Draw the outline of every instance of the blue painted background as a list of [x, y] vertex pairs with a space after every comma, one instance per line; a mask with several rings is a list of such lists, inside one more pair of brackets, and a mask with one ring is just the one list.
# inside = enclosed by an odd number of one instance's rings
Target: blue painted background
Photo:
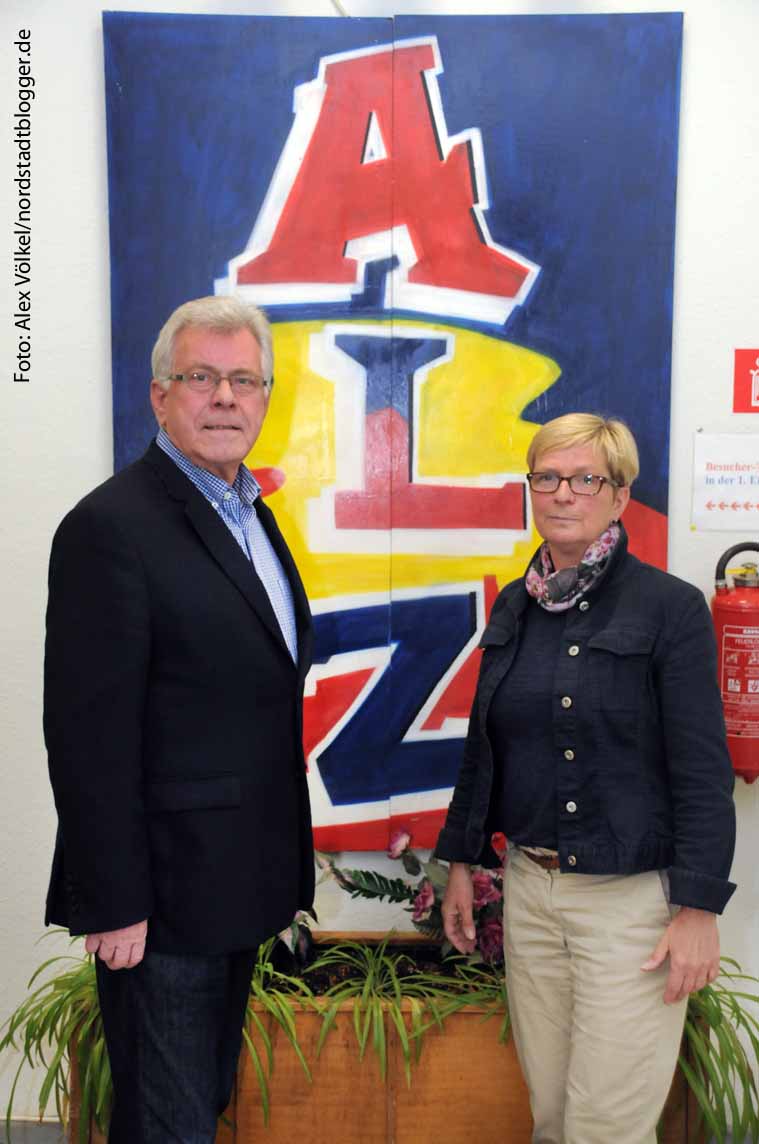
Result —
[[[138, 456], [155, 430], [147, 401], [150, 350], [160, 325], [177, 303], [213, 291], [213, 280], [225, 274], [228, 260], [243, 251], [292, 121], [293, 87], [314, 78], [321, 55], [414, 36], [437, 35], [445, 71], [439, 81], [449, 134], [476, 126], [482, 131], [491, 205], [486, 217], [493, 239], [538, 263], [543, 269], [524, 307], [516, 309], [507, 325], [487, 332], [550, 355], [561, 364], [563, 375], [523, 416], [540, 422], [571, 409], [584, 408], [616, 413], [631, 421], [641, 444], [642, 471], [635, 496], [660, 512], [666, 512], [677, 128], [682, 17], [678, 14], [544, 17], [407, 17], [390, 20], [222, 17], [104, 13], [109, 159], [115, 451], [117, 469]], [[274, 319], [345, 313], [345, 308], [323, 306], [270, 313]], [[371, 313], [377, 296], [370, 291], [350, 312]]]

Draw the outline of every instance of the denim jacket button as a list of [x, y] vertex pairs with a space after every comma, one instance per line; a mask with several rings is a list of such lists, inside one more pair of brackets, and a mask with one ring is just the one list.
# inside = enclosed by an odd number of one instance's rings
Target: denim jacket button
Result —
[[567, 859], [568, 865], [572, 866], [576, 866], [577, 862], [576, 856], [570, 854]]
[[567, 696], [563, 696], [561, 700], [561, 704], [563, 708], [567, 709], [572, 706], [572, 701], [571, 697]]
[[570, 748], [569, 748], [564, 751], [564, 758], [568, 761], [572, 761], [575, 759], [575, 755], [574, 751]]
[[590, 605], [588, 601], [584, 600], [579, 603], [578, 607], [581, 612], [585, 612], [589, 609]]
[[577, 809], [577, 804], [573, 801], [569, 801], [566, 805], [566, 810], [570, 813], [575, 813]]
[[580, 651], [579, 645], [571, 645], [568, 649], [569, 656], [574, 657], [578, 655]]

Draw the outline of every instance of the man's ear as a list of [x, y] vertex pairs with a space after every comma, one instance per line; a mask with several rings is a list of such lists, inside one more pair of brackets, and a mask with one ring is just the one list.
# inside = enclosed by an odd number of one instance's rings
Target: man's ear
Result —
[[159, 426], [163, 427], [166, 421], [165, 404], [168, 393], [168, 391], [157, 379], [153, 378], [150, 385], [150, 401]]

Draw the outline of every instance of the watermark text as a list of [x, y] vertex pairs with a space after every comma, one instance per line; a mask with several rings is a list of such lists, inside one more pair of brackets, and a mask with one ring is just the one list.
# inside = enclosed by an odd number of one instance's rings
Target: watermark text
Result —
[[13, 379], [14, 383], [30, 383], [32, 364], [32, 127], [34, 101], [37, 93], [32, 67], [31, 30], [22, 28], [18, 32], [14, 45], [16, 52], [17, 93], [12, 114], [12, 135], [16, 152], [13, 181], [16, 187], [15, 210], [12, 219], [12, 266], [14, 307], [13, 318], [17, 347]]

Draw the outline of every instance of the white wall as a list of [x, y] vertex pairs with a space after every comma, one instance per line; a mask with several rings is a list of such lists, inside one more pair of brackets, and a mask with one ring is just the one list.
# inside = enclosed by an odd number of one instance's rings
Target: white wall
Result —
[[[0, 1023], [20, 999], [32, 969], [56, 949], [55, 938], [37, 947], [54, 825], [41, 732], [41, 673], [46, 564], [52, 531], [65, 510], [111, 471], [106, 151], [100, 5], [90, 0], [5, 0], [0, 18], [0, 216], [2, 220], [0, 269], [0, 377], [8, 402], [2, 427], [3, 559], [0, 569], [4, 668], [0, 682], [0, 719], [4, 740], [0, 798]], [[605, 3], [504, 2], [473, 5], [472, 11], [490, 14], [670, 10], [685, 11], [677, 231], [670, 513], [670, 568], [712, 594], [714, 565], [721, 552], [746, 534], [691, 532], [689, 520], [694, 431], [759, 432], [759, 416], [731, 414], [732, 350], [759, 344], [759, 142], [759, 83], [754, 49], [759, 37], [759, 4], [754, 0], [687, 0], [675, 5], [632, 0], [609, 0]], [[15, 213], [10, 116], [15, 107], [15, 49], [11, 46], [19, 28], [31, 29], [37, 93], [33, 114], [33, 365], [30, 385], [12, 384], [17, 344], [12, 321], [12, 223]], [[740, 885], [722, 923], [723, 949], [759, 975], [759, 873], [750, 856], [759, 819], [759, 787], [738, 782], [739, 844], [733, 875]], [[112, 0], [111, 9], [247, 14], [335, 15], [331, 0], [294, 3], [179, 3]], [[382, 0], [340, 0], [351, 16], [460, 12], [470, 5]], [[329, 928], [378, 928], [378, 917], [334, 894], [321, 898], [320, 914]], [[17, 1097], [16, 1115], [35, 1115], [33, 1084], [26, 1083]], [[0, 1066], [0, 1110], [5, 1108], [12, 1076], [11, 1061]]]

